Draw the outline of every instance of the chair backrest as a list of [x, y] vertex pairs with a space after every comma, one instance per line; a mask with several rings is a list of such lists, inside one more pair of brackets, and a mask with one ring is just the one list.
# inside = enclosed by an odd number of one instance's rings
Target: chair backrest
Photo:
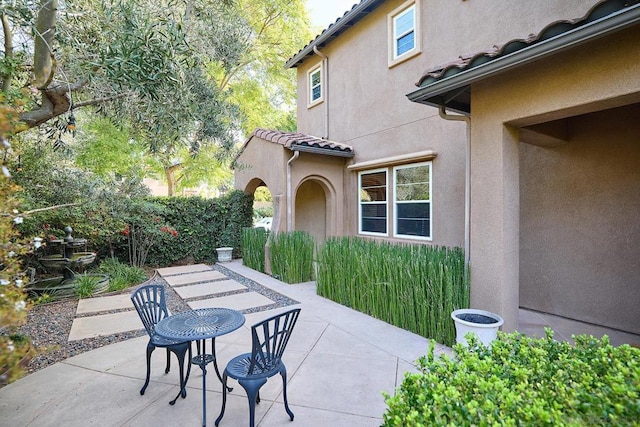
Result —
[[251, 375], [271, 370], [279, 364], [300, 313], [300, 308], [291, 310], [264, 320], [259, 323], [252, 326], [252, 354], [248, 373]]
[[168, 311], [166, 307], [164, 285], [144, 285], [137, 288], [131, 293], [131, 299], [150, 337], [154, 334], [155, 325], [161, 320], [168, 315]]

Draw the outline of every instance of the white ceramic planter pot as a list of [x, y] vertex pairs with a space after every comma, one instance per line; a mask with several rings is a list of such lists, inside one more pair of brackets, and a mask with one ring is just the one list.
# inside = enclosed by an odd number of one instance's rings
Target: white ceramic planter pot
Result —
[[217, 253], [217, 258], [218, 262], [228, 262], [232, 260], [232, 254], [233, 248], [231, 247], [222, 247], [216, 249]]
[[456, 342], [464, 345], [468, 345], [465, 335], [472, 331], [484, 345], [488, 347], [492, 341], [496, 339], [499, 327], [504, 323], [503, 319], [498, 315], [494, 313], [482, 310], [474, 309], [460, 309], [452, 312], [451, 316], [454, 321], [456, 329]]

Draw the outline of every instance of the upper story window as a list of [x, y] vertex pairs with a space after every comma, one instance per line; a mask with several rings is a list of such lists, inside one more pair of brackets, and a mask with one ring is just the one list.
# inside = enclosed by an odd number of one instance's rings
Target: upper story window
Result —
[[419, 0], [412, 0], [403, 4], [388, 15], [388, 22], [390, 39], [389, 42], [389, 67], [393, 66], [420, 53], [420, 41], [419, 8]]
[[310, 107], [322, 101], [323, 99], [323, 88], [322, 69], [321, 65], [319, 65], [308, 72], [308, 83], [309, 93], [308, 106]]

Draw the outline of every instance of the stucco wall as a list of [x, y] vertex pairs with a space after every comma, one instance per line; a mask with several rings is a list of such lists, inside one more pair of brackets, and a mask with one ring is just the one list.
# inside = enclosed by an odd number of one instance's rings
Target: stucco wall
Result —
[[[525, 253], [520, 254], [520, 199], [529, 192], [528, 186], [520, 190], [519, 127], [532, 125], [640, 102], [640, 50], [637, 42], [640, 38], [640, 27], [604, 38], [506, 74], [496, 76], [472, 87], [472, 193], [471, 214], [472, 305], [501, 313], [505, 319], [505, 330], [511, 330], [517, 327], [520, 279], [520, 262]], [[556, 312], [571, 312], [572, 303], [568, 303], [572, 284], [556, 282], [554, 286], [566, 287], [565, 301], [556, 301]], [[547, 257], [560, 264], [566, 255], [562, 247], [549, 246]], [[586, 263], [580, 275], [599, 277], [593, 266]], [[624, 203], [624, 197], [632, 195], [633, 191], [619, 194], [615, 186], [609, 190], [615, 192], [620, 203]], [[610, 253], [606, 261], [615, 264], [620, 262]], [[572, 198], [573, 194], [566, 192], [565, 197]], [[607, 156], [604, 150], [600, 155]]]
[[[239, 157], [234, 172], [234, 188], [244, 191], [255, 190], [249, 186], [254, 186], [257, 180], [263, 181], [271, 193], [275, 203], [284, 203], [286, 199], [286, 162], [291, 154], [290, 150], [285, 150], [282, 145], [266, 141], [253, 136]], [[285, 212], [280, 211], [286, 207], [282, 206], [275, 206], [274, 217], [271, 230], [286, 230], [286, 219]]]
[[[324, 113], [328, 103], [329, 139], [348, 144], [353, 147], [355, 155], [351, 163], [356, 163], [427, 150], [434, 150], [438, 155], [433, 161], [433, 245], [464, 246], [464, 150], [466, 138], [465, 124], [457, 122], [448, 122], [441, 119], [436, 109], [409, 102], [405, 95], [415, 89], [415, 82], [424, 69], [425, 53], [389, 69], [387, 54], [387, 14], [403, 2], [389, 0], [322, 50], [329, 57], [328, 92], [323, 103], [307, 109], [307, 72], [321, 63], [320, 57], [314, 56], [303, 63], [298, 69], [298, 131], [317, 136], [324, 136]], [[339, 234], [350, 235], [357, 233], [358, 205], [357, 172], [344, 171], [344, 217], [336, 230]], [[402, 239], [409, 242], [419, 241]]]
[[630, 107], [624, 107], [572, 118], [569, 123], [570, 143], [552, 148], [542, 148], [526, 144], [521, 145], [520, 306], [634, 332], [640, 333], [638, 310], [640, 306], [640, 148], [638, 137], [640, 133], [640, 103]]

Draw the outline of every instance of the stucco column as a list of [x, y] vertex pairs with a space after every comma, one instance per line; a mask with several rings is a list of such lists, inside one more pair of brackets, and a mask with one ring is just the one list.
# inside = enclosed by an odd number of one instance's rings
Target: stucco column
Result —
[[[280, 194], [276, 195], [272, 195], [273, 203], [273, 217], [272, 222], [271, 233], [275, 233], [279, 232], [280, 228], [281, 216], [281, 209], [283, 198], [284, 197]], [[265, 273], [271, 275], [272, 273], [270, 262], [270, 240], [272, 239], [267, 239], [265, 246]]]
[[471, 240], [470, 244], [471, 270], [471, 307], [495, 312], [502, 316], [505, 322], [501, 330], [512, 331], [518, 327], [519, 290], [519, 153], [518, 130], [490, 120], [474, 120], [472, 128], [471, 159]]

